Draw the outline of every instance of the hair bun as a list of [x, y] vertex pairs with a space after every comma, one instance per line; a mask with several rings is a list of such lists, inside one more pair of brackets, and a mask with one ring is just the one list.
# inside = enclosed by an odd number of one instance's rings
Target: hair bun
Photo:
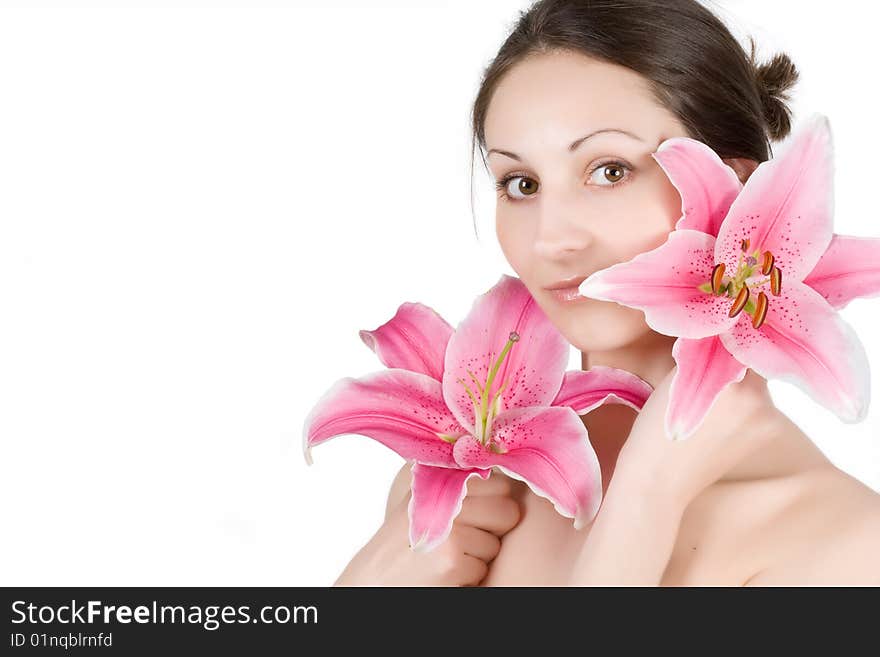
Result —
[[755, 45], [752, 39], [751, 62], [755, 77], [756, 86], [759, 93], [769, 136], [774, 141], [781, 140], [791, 132], [791, 111], [787, 104], [790, 100], [789, 91], [799, 80], [799, 72], [790, 57], [784, 53], [777, 53], [767, 62], [758, 64], [755, 59]]

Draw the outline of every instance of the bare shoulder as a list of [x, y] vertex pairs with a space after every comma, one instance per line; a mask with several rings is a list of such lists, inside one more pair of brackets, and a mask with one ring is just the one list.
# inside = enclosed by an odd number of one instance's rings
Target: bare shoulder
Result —
[[408, 461], [403, 464], [392, 482], [387, 500], [386, 506], [385, 517], [387, 518], [393, 509], [404, 500], [411, 487], [411, 472], [412, 464]]
[[880, 494], [847, 473], [830, 464], [804, 475], [801, 495], [775, 519], [776, 535], [774, 557], [769, 565], [746, 583], [751, 586], [880, 586], [880, 564], [875, 556], [880, 552]]

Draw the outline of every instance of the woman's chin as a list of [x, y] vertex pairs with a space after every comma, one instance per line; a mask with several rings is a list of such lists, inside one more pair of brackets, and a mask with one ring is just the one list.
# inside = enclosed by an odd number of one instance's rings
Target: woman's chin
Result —
[[548, 316], [562, 334], [573, 346], [582, 351], [591, 352], [611, 351], [622, 348], [640, 339], [652, 331], [645, 322], [643, 312], [611, 302], [588, 299], [556, 308]]

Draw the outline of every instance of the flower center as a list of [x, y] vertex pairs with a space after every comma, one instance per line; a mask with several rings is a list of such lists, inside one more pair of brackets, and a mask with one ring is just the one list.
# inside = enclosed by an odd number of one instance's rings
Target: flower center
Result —
[[496, 445], [487, 444], [491, 436], [492, 422], [501, 411], [501, 394], [508, 381], [504, 381], [489, 401], [488, 395], [501, 364], [508, 354], [513, 344], [519, 340], [520, 336], [515, 332], [510, 332], [508, 340], [489, 372], [486, 381], [481, 383], [471, 371], [467, 370], [476, 388], [477, 393], [472, 390], [462, 378], [458, 379], [459, 383], [463, 385], [474, 406], [475, 430], [475, 437], [484, 445], [498, 452], [501, 448]]
[[[771, 251], [764, 251], [762, 255], [759, 249], [749, 253], [749, 239], [743, 239], [736, 269], [733, 275], [725, 275], [725, 263], [717, 263], [711, 272], [709, 281], [699, 286], [702, 291], [716, 295], [724, 294], [733, 299], [728, 315], [733, 318], [743, 311], [752, 316], [752, 324], [755, 329], [759, 328], [765, 321], [769, 304], [768, 298], [765, 292], [759, 288], [769, 283], [772, 295], [777, 296], [781, 293], [782, 273], [775, 263], [775, 259]], [[767, 278], [756, 281], [750, 280], [757, 270]], [[756, 301], [751, 298], [753, 290], [758, 292]]]

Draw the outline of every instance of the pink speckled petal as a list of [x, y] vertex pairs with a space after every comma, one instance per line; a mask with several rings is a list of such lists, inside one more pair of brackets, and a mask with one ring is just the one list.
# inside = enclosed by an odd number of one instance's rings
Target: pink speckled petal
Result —
[[834, 235], [828, 249], [804, 281], [804, 283], [816, 290], [836, 309], [844, 308], [852, 299], [863, 297], [873, 297], [880, 294], [880, 239], [838, 235]]
[[454, 457], [460, 466], [486, 468], [496, 466], [511, 477], [524, 481], [538, 495], [550, 500], [561, 515], [575, 519], [573, 526], [577, 529], [592, 521], [600, 505], [602, 492], [600, 467], [586, 430], [579, 416], [569, 407], [514, 408], [498, 416], [493, 425], [492, 440], [503, 453], [497, 453], [483, 446], [472, 436], [460, 437], [454, 446]]
[[478, 476], [485, 480], [491, 475], [491, 469], [469, 469], [447, 468], [415, 463], [412, 468], [412, 493], [408, 506], [409, 528], [409, 539], [412, 550], [422, 552], [430, 551], [447, 539], [450, 533], [455, 519], [460, 512], [466, 493], [466, 481], [473, 476]]
[[770, 296], [766, 320], [759, 329], [754, 329], [748, 316], [743, 313], [740, 320], [731, 332], [720, 337], [729, 352], [739, 361], [764, 377], [786, 380], [800, 387], [818, 402], [837, 414], [845, 422], [855, 422], [864, 418], [868, 408], [870, 380], [866, 354], [860, 341], [854, 332], [823, 297], [802, 282], [785, 283], [780, 297]]
[[310, 448], [342, 434], [359, 434], [375, 439], [409, 460], [414, 460], [430, 465], [457, 467], [452, 455], [452, 444], [442, 439], [440, 433], [457, 437], [467, 432], [455, 419], [443, 402], [441, 383], [427, 375], [407, 370], [392, 368], [355, 379], [348, 377], [339, 380], [321, 397], [304, 422], [303, 437], [304, 452], [307, 462], [311, 462]]
[[691, 229], [717, 236], [721, 224], [734, 200], [743, 187], [734, 170], [722, 161], [718, 155], [704, 143], [684, 137], [666, 139], [652, 156], [659, 164], [679, 192], [682, 199], [682, 216], [675, 225], [676, 229]]
[[426, 374], [438, 380], [442, 379], [445, 351], [448, 342], [454, 330], [436, 311], [420, 303], [406, 302], [400, 305], [394, 317], [384, 324], [373, 330], [360, 330], [359, 335], [364, 343], [376, 353], [380, 360], [386, 367], [405, 369]]
[[695, 340], [679, 338], [673, 346], [672, 354], [677, 366], [671, 384], [665, 420], [666, 435], [673, 440], [685, 439], [690, 436], [700, 425], [719, 395], [729, 384], [740, 381], [744, 378], [747, 368], [733, 357], [726, 349], [717, 335]]
[[469, 369], [483, 386], [494, 361], [499, 357], [512, 331], [519, 335], [519, 341], [514, 343], [498, 370], [488, 395], [490, 401], [503, 382], [507, 383], [500, 397], [502, 411], [513, 407], [548, 406], [558, 392], [569, 357], [569, 344], [540, 308], [519, 278], [504, 275], [489, 291], [478, 297], [450, 340], [446, 353], [443, 380], [443, 394], [449, 407], [463, 426], [470, 428], [474, 426], [473, 404], [458, 379], [463, 379], [477, 396], [476, 385], [468, 374]]
[[703, 232], [686, 229], [672, 231], [665, 243], [653, 250], [638, 255], [629, 261], [617, 264], [594, 273], [579, 286], [580, 293], [585, 296], [611, 301], [642, 310], [648, 325], [656, 331], [667, 335], [694, 338], [708, 337], [726, 330], [736, 322], [727, 315], [733, 300], [723, 295], [715, 295], [698, 290], [698, 286], [709, 281], [714, 265], [713, 254], [715, 238]]
[[652, 386], [634, 374], [624, 370], [605, 366], [594, 366], [587, 370], [573, 370], [565, 372], [561, 388], [551, 406], [568, 406], [581, 416], [605, 403], [620, 403], [639, 411], [653, 390]]
[[741, 252], [741, 240], [750, 239], [749, 252], [771, 250], [785, 280], [802, 280], [814, 267], [829, 245], [832, 235], [833, 199], [833, 151], [831, 133], [827, 118], [816, 113], [786, 143], [785, 150], [775, 158], [759, 164], [732, 205], [719, 233], [715, 249], [715, 262], [724, 262], [730, 272], [735, 268]]

